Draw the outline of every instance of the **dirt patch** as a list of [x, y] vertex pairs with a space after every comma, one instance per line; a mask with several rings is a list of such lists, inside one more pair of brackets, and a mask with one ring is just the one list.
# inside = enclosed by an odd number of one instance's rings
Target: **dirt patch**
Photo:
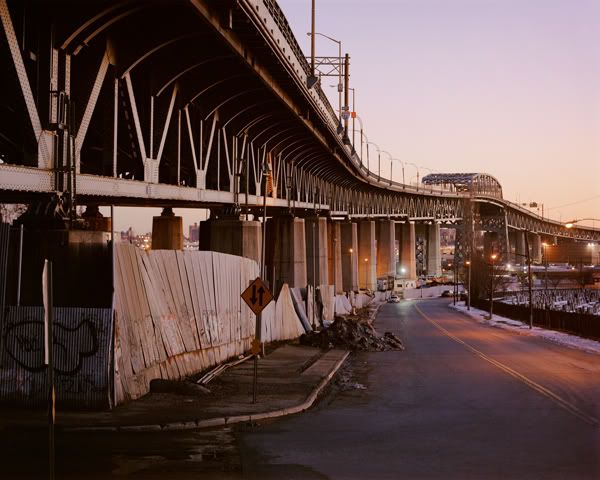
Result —
[[346, 318], [342, 317], [336, 317], [335, 321], [327, 328], [323, 330], [302, 335], [300, 338], [300, 344], [327, 349], [336, 347], [356, 351], [379, 351], [404, 350], [403, 344], [400, 338], [390, 332], [385, 332], [381, 337], [376, 331], [371, 324], [364, 319], [353, 317]]

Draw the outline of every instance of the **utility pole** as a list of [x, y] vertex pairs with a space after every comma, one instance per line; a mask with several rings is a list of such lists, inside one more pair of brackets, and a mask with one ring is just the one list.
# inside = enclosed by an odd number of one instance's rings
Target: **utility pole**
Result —
[[525, 229], [525, 241], [526, 257], [526, 261], [528, 269], [528, 283], [529, 305], [529, 326], [531, 330], [533, 327], [533, 314], [532, 291], [532, 281], [531, 262], [531, 258], [530, 254], [528, 233]]
[[316, 10], [315, 6], [316, 0], [312, 0], [311, 19], [311, 75], [307, 79], [307, 86], [309, 89], [313, 87], [317, 83], [318, 79], [315, 74], [315, 54], [316, 50], [315, 46], [316, 20]]
[[468, 260], [464, 263], [467, 265], [468, 271], [468, 279], [467, 304], [467, 310], [469, 310], [470, 312], [471, 306], [471, 260]]
[[345, 81], [344, 90], [344, 135], [343, 140], [346, 144], [350, 143], [348, 135], [348, 128], [349, 106], [349, 54], [346, 52], [344, 62], [344, 83]]
[[491, 266], [490, 285], [489, 311], [489, 319], [492, 320], [493, 316], [493, 303], [494, 283], [494, 279], [495, 261], [497, 257], [497, 254], [492, 254], [491, 257], [492, 262], [490, 266]]

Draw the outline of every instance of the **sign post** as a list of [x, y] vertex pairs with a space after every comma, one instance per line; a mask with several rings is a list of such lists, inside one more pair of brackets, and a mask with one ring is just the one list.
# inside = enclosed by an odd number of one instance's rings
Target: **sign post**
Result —
[[262, 312], [267, 305], [273, 300], [273, 295], [259, 276], [241, 293], [241, 297], [257, 317], [256, 324], [255, 339], [253, 340], [251, 353], [254, 355], [254, 373], [253, 396], [253, 403], [256, 403], [258, 368], [257, 361], [261, 343], [261, 321]]
[[42, 283], [44, 310], [44, 347], [45, 351], [44, 362], [48, 368], [48, 414], [49, 436], [49, 476], [50, 480], [54, 480], [55, 476], [55, 443], [54, 439], [55, 415], [55, 402], [56, 398], [54, 380], [53, 357], [53, 287], [52, 262], [46, 259], [44, 265], [42, 279]]

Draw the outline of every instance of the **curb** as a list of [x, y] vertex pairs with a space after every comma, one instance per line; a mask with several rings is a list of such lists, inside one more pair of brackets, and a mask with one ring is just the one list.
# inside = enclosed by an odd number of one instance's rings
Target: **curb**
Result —
[[64, 432], [79, 433], [89, 433], [93, 432], [97, 433], [108, 432], [169, 432], [202, 429], [221, 426], [232, 425], [238, 423], [250, 422], [281, 417], [302, 412], [310, 408], [314, 403], [318, 396], [327, 385], [351, 353], [347, 350], [336, 363], [332, 369], [326, 377], [322, 379], [315, 389], [309, 394], [305, 401], [297, 405], [276, 410], [253, 414], [224, 417], [218, 417], [209, 419], [175, 422], [163, 424], [136, 425], [126, 426], [101, 426], [79, 427], [64, 427], [60, 429]]

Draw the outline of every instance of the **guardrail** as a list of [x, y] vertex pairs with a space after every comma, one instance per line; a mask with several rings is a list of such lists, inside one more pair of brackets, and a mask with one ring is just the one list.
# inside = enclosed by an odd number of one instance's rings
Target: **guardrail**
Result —
[[[600, 317], [595, 315], [587, 314], [565, 312], [553, 310], [533, 309], [533, 324], [538, 327], [575, 334], [582, 337], [594, 339], [600, 339]], [[506, 304], [499, 302], [494, 302], [494, 313], [498, 315], [521, 321], [528, 324], [529, 322], [529, 308], [526, 306], [521, 306]], [[477, 308], [484, 310], [489, 310], [489, 301], [480, 299], [472, 299], [472, 305]]]

